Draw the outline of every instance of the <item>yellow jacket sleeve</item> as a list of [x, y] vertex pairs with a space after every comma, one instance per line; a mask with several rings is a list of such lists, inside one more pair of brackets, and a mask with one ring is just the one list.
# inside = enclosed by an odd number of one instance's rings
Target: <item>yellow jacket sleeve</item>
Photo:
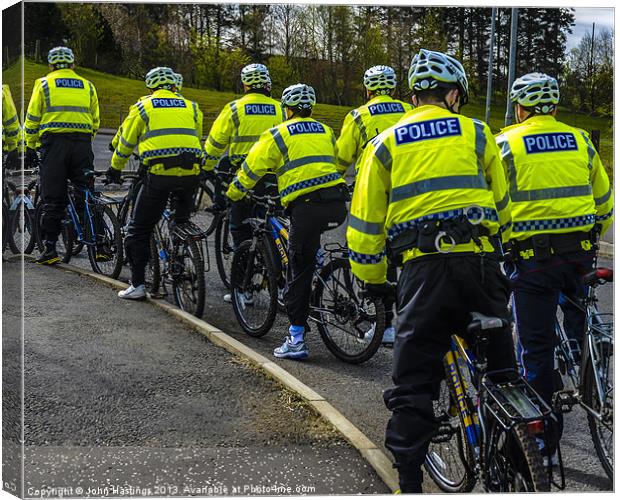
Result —
[[281, 165], [283, 160], [282, 155], [276, 144], [270, 131], [268, 130], [262, 134], [259, 140], [253, 145], [244, 161], [230, 184], [226, 194], [231, 200], [236, 201], [242, 199], [248, 191], [252, 189], [261, 178], [270, 171], [274, 172]]
[[361, 280], [368, 283], [378, 284], [386, 282], [387, 264], [385, 250], [386, 235], [385, 226], [391, 188], [391, 180], [390, 173], [376, 157], [377, 147], [386, 148], [383, 144], [376, 139], [368, 143], [358, 163], [357, 179], [350, 210], [347, 232], [347, 240], [349, 248], [349, 256], [353, 273]]
[[43, 112], [44, 100], [40, 80], [37, 80], [34, 85], [32, 94], [27, 111], [24, 127], [26, 147], [35, 149], [39, 139], [39, 127]]
[[484, 124], [484, 135], [486, 139], [486, 144], [484, 157], [485, 173], [486, 182], [491, 188], [499, 219], [500, 231], [503, 243], [510, 239], [512, 222], [511, 205], [507, 181], [507, 172], [503, 163], [500, 150], [488, 126]]
[[205, 142], [205, 163], [203, 168], [209, 171], [214, 169], [217, 163], [229, 145], [234, 132], [234, 124], [232, 121], [230, 104], [227, 104], [217, 117], [212, 126], [208, 137]]
[[607, 174], [598, 153], [591, 142], [587, 133], [583, 135], [586, 140], [591, 158], [592, 166], [590, 177], [595, 204], [596, 218], [595, 216], [596, 224], [601, 225], [601, 235], [607, 231], [613, 222], [613, 206], [614, 202], [613, 195], [613, 191]]
[[20, 128], [19, 121], [16, 109], [10, 90], [7, 86], [3, 85], [2, 114], [2, 124], [3, 146], [3, 151], [11, 151], [17, 148], [19, 137]]
[[348, 113], [344, 120], [340, 135], [336, 144], [337, 162], [337, 166], [344, 171], [353, 163], [354, 163], [357, 157], [357, 152], [361, 144], [361, 138], [358, 126], [355, 124], [352, 113]]
[[[203, 124], [204, 116], [197, 103], [194, 103], [196, 107], [196, 124], [197, 136], [199, 139], [200, 142], [202, 137], [203, 131]], [[204, 149], [202, 149], [202, 153], [203, 161], [204, 163], [205, 152], [204, 154]], [[208, 169], [203, 164], [202, 168], [206, 170]]]
[[99, 108], [98, 97], [96, 89], [92, 83], [90, 83], [91, 92], [91, 105], [90, 109], [93, 121], [93, 137], [99, 129], [100, 125], [100, 113]]
[[111, 164], [112, 168], [122, 171], [137, 144], [140, 137], [145, 132], [145, 124], [139, 112], [138, 107], [132, 107], [128, 116], [123, 123], [119, 142], [113, 154]]

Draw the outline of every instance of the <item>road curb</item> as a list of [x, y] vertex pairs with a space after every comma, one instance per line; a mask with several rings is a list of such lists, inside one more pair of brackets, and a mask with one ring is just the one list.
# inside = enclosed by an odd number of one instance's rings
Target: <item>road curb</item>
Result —
[[[280, 366], [212, 325], [181, 310], [177, 307], [162, 300], [148, 297], [147, 301], [158, 307], [193, 330], [203, 335], [214, 344], [237, 356], [242, 357], [261, 369], [267, 377], [276, 381], [308, 402], [323, 419], [331, 423], [371, 466], [390, 490], [395, 492], [398, 488], [398, 476], [389, 458], [359, 429], [340, 412], [319, 394]], [[57, 264], [55, 267], [94, 279], [114, 289], [118, 290], [126, 288], [127, 284], [69, 264]], [[18, 260], [22, 258], [34, 262], [34, 257], [27, 255], [13, 255], [8, 260]]]

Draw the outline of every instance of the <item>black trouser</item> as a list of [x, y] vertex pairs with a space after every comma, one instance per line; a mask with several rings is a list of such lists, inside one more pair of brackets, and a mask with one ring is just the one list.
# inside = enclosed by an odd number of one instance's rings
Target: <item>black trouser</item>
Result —
[[[85, 178], [85, 173], [94, 169], [93, 163], [94, 157], [91, 144], [91, 135], [79, 133], [57, 134], [48, 133], [42, 137], [41, 154], [42, 158], [40, 170], [41, 192], [41, 201], [43, 205], [42, 227], [45, 240], [51, 242], [56, 242], [61, 231], [61, 222], [64, 216], [68, 202], [67, 189], [67, 179], [78, 185], [86, 185], [93, 182]], [[84, 194], [78, 190], [75, 194], [76, 209], [81, 217], [84, 204]]]
[[170, 197], [173, 206], [175, 222], [180, 224], [188, 221], [193, 207], [193, 198], [198, 185], [198, 176], [168, 176], [147, 174], [144, 183], [139, 192], [132, 215], [125, 240], [125, 249], [131, 268], [132, 276], [131, 280], [134, 287], [145, 283], [145, 271], [149, 256], [149, 243], [154, 227], [160, 219]]
[[[549, 260], [541, 262], [535, 259], [520, 260], [505, 266], [513, 286], [513, 304], [518, 340], [518, 354], [523, 375], [548, 404], [551, 404], [553, 393], [561, 388], [561, 379], [554, 374], [554, 357], [556, 341], [555, 324], [560, 292], [571, 296], [584, 297], [584, 288], [581, 282], [581, 276], [593, 267], [594, 251], [581, 251], [552, 256]], [[585, 328], [585, 312], [565, 307], [569, 314], [564, 318], [568, 337], [581, 341]], [[563, 430], [562, 414], [557, 414], [559, 426], [548, 451], [554, 452]]]
[[[391, 296], [384, 300], [386, 315], [385, 323], [387, 328], [391, 327], [394, 319], [394, 313], [393, 311], [395, 303], [395, 299]], [[386, 276], [388, 282], [392, 283], [396, 283], [398, 278], [397, 267], [393, 262], [388, 261], [388, 266]]]
[[[398, 281], [396, 335], [394, 347], [393, 380], [395, 387], [384, 392], [385, 405], [393, 412], [386, 431], [386, 447], [393, 453], [403, 492], [421, 492], [423, 464], [430, 440], [439, 425], [434, 416], [432, 401], [438, 397], [440, 383], [444, 376], [443, 358], [449, 349], [451, 334], [458, 334], [467, 339], [466, 328], [471, 321], [470, 312], [476, 311], [488, 316], [508, 318], [507, 305], [510, 291], [508, 281], [501, 271], [497, 259], [487, 256], [482, 261], [479, 255], [468, 254], [424, 257], [406, 262]], [[515, 368], [514, 348], [510, 331], [507, 327], [502, 333], [491, 336], [488, 348], [488, 370]]]
[[292, 325], [307, 327], [307, 323], [313, 275], [316, 265], [316, 256], [320, 246], [322, 233], [330, 229], [336, 228], [343, 223], [346, 218], [347, 212], [345, 201], [333, 201], [327, 202], [309, 201], [296, 204], [290, 211], [290, 227], [288, 253], [289, 261], [287, 272], [287, 281], [284, 293], [284, 299], [289, 320]]

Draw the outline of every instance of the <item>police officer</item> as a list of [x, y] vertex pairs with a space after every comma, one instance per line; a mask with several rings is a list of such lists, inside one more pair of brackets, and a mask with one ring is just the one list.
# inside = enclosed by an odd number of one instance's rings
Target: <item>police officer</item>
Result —
[[311, 118], [312, 109], [316, 103], [314, 88], [304, 84], [297, 84], [284, 89], [281, 101], [286, 113], [287, 121], [263, 133], [257, 143], [253, 146], [229, 187], [227, 194], [232, 200], [239, 200], [268, 172], [274, 173], [277, 177], [281, 203], [290, 212], [289, 261], [284, 299], [291, 326], [284, 344], [274, 350], [274, 356], [281, 358], [304, 359], [309, 355], [304, 339], [307, 325], [312, 280], [317, 253], [320, 247], [321, 233], [341, 225], [347, 216], [345, 201], [348, 197], [343, 176], [343, 169], [337, 167], [334, 146], [336, 139], [331, 128]]
[[412, 109], [412, 105], [393, 98], [396, 86], [396, 76], [394, 70], [390, 66], [378, 65], [370, 68], [364, 73], [363, 81], [367, 102], [363, 105], [353, 110], [346, 115], [337, 144], [338, 162], [342, 167], [346, 168], [360, 158], [368, 141], [400, 120], [404, 113]]
[[[508, 174], [513, 219], [512, 236], [507, 248], [514, 261], [506, 267], [514, 288], [514, 306], [521, 364], [527, 379], [549, 404], [553, 393], [554, 327], [559, 294], [584, 295], [579, 276], [592, 267], [594, 255], [592, 231], [596, 226], [601, 234], [612, 224], [613, 198], [610, 182], [599, 157], [587, 133], [558, 121], [555, 117], [560, 96], [557, 80], [543, 73], [529, 73], [514, 81], [509, 97], [514, 104], [517, 124], [504, 128], [496, 139]], [[572, 326], [577, 335], [585, 329], [585, 313], [571, 315]], [[546, 457], [555, 452], [562, 425], [555, 437], [542, 452]]]
[[[394, 70], [390, 66], [379, 65], [369, 68], [364, 74], [363, 81], [367, 102], [346, 115], [337, 145], [338, 164], [346, 168], [360, 158], [368, 141], [386, 129], [394, 125], [406, 112], [412, 109], [412, 105], [392, 98], [396, 87], [396, 76]], [[392, 325], [393, 315], [392, 310], [393, 304], [391, 300], [386, 300], [386, 324], [390, 325], [384, 331], [382, 342], [385, 346], [393, 344], [395, 336], [395, 329]], [[387, 277], [391, 281], [396, 281], [396, 269], [395, 265], [389, 265]]]
[[35, 148], [40, 138], [41, 145], [41, 160], [40, 175], [43, 210], [42, 226], [45, 242], [45, 249], [37, 260], [38, 263], [51, 265], [59, 261], [56, 245], [67, 203], [67, 178], [77, 183], [85, 182], [84, 172], [93, 171], [93, 154], [91, 142], [100, 125], [98, 98], [95, 87], [91, 82], [75, 73], [74, 69], [74, 55], [71, 49], [64, 47], [55, 47], [48, 52], [48, 61], [51, 72], [35, 82], [24, 125], [26, 147], [25, 158], [25, 167], [32, 167], [37, 159]]
[[[205, 168], [212, 171], [227, 149], [229, 166], [223, 160], [218, 168], [232, 172], [236, 171], [245, 159], [252, 146], [264, 131], [279, 124], [285, 119], [283, 111], [277, 101], [271, 98], [271, 79], [267, 67], [261, 64], [251, 64], [244, 67], [241, 72], [241, 79], [244, 90], [244, 96], [225, 105], [213, 125], [205, 144], [206, 159]], [[251, 206], [243, 200], [230, 204], [230, 228], [234, 244], [238, 245], [251, 236], [250, 227], [242, 222], [251, 214]], [[226, 295], [225, 300], [230, 301], [230, 296]]]
[[[394, 388], [385, 392], [384, 399], [392, 414], [386, 433], [386, 446], [393, 453], [403, 493], [422, 492], [422, 467], [430, 440], [437, 428], [432, 403], [444, 374], [442, 359], [448, 350], [450, 334], [464, 334], [472, 311], [507, 319], [508, 283], [499, 266], [499, 260], [489, 238], [503, 231], [508, 235], [510, 224], [510, 203], [498, 149], [486, 123], [458, 115], [468, 96], [468, 83], [462, 64], [446, 54], [422, 49], [412, 60], [408, 75], [414, 109], [368, 144], [360, 162], [347, 233], [351, 266], [355, 275], [364, 281], [369, 295], [382, 296], [393, 293], [386, 279], [386, 236], [391, 255], [403, 263], [397, 289], [397, 320], [393, 367]], [[514, 355], [510, 331], [506, 328], [489, 340], [489, 369], [514, 367]]]
[[6, 155], [5, 160], [5, 165], [7, 169], [15, 169], [19, 167], [18, 154], [18, 143], [20, 126], [14, 102], [8, 85], [2, 84], [2, 129], [3, 153]]
[[148, 170], [145, 181], [139, 192], [125, 240], [125, 247], [131, 268], [131, 285], [125, 290], [118, 293], [119, 297], [126, 299], [143, 299], [145, 295], [145, 271], [148, 260], [148, 250], [153, 228], [161, 216], [170, 197], [175, 204], [175, 223], [180, 224], [188, 221], [193, 204], [193, 193], [197, 187], [203, 154], [201, 142], [203, 115], [197, 104], [176, 94], [177, 80], [173, 71], [167, 67], [156, 67], [147, 73], [145, 82], [152, 95], [134, 104], [124, 124], [121, 137], [113, 156], [111, 166], [107, 172], [108, 182], [121, 183], [121, 172], [133, 150], [137, 146], [140, 160]]

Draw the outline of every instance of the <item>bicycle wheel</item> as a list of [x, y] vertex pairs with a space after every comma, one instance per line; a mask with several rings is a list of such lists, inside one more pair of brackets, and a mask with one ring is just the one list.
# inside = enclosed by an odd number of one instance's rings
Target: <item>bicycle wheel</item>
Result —
[[311, 301], [311, 315], [316, 321], [321, 338], [331, 353], [339, 359], [348, 363], [357, 364], [367, 361], [374, 355], [380, 346], [385, 328], [385, 306], [381, 299], [362, 298], [362, 283], [352, 274], [349, 261], [345, 259], [335, 259], [321, 269], [316, 282]]
[[175, 243], [172, 253], [171, 262], [172, 285], [175, 304], [183, 310], [199, 318], [202, 317], [204, 309], [206, 283], [205, 285], [204, 265], [198, 244], [192, 239], [186, 239]]
[[[61, 223], [61, 231], [57, 240], [56, 249], [63, 263], [69, 263], [71, 259], [76, 238], [74, 225], [66, 213]], [[43, 211], [43, 203], [38, 203], [35, 209], [33, 219], [36, 245], [39, 252], [43, 252], [45, 248], [45, 236], [42, 223]]]
[[[596, 351], [594, 356], [598, 368], [595, 373], [591, 354], [585, 362], [587, 363], [583, 377], [582, 388], [583, 403], [599, 415], [599, 418], [590, 411], [586, 411], [589, 429], [596, 452], [607, 476], [613, 481], [614, 452], [613, 429], [613, 379], [614, 375], [613, 364], [613, 346], [611, 337], [602, 336], [594, 342]], [[602, 390], [601, 397], [597, 387], [597, 378]], [[613, 325], [611, 325], [610, 334], [613, 334]], [[592, 328], [600, 328], [593, 325]]]
[[258, 242], [252, 252], [252, 241], [246, 240], [235, 251], [232, 259], [231, 280], [231, 292], [233, 309], [236, 317], [244, 332], [253, 337], [262, 337], [270, 330], [274, 323], [277, 311], [277, 285], [276, 274], [262, 241]]
[[550, 485], [548, 472], [543, 463], [543, 458], [535, 437], [528, 433], [527, 424], [523, 423], [515, 425], [508, 431], [504, 430], [499, 424], [491, 422], [487, 438], [490, 447], [487, 462], [487, 469], [484, 482], [485, 490], [489, 492], [550, 492]]
[[[472, 450], [468, 445], [465, 436], [465, 428], [461, 421], [461, 415], [456, 400], [454, 386], [444, 379], [440, 384], [439, 397], [433, 404], [435, 416], [440, 426], [428, 447], [424, 466], [432, 479], [442, 491], [450, 493], [464, 493], [472, 491], [476, 483], [476, 475], [472, 468], [474, 461]], [[470, 399], [466, 396], [465, 400], [471, 411], [475, 411]], [[447, 370], [445, 375], [449, 376]]]
[[153, 295], [157, 295], [159, 291], [161, 276], [161, 268], [158, 250], [154, 236], [151, 236], [149, 243], [149, 258], [145, 275], [145, 283], [147, 291]]
[[215, 206], [214, 199], [214, 188], [207, 182], [201, 183], [196, 192], [194, 199], [194, 212], [196, 212], [195, 221], [201, 228], [204, 228], [205, 234], [208, 236], [214, 232], [217, 222], [219, 209]]
[[232, 262], [233, 260], [234, 246], [231, 233], [230, 234], [228, 211], [226, 211], [217, 217], [217, 224], [215, 230], [215, 256], [218, 273], [222, 281], [226, 288], [230, 289], [231, 285], [230, 279]]
[[8, 242], [12, 252], [15, 254], [30, 254], [34, 248], [35, 244], [35, 235], [33, 217], [32, 211], [27, 208], [24, 203], [20, 203], [10, 218], [11, 223], [8, 235]]
[[8, 243], [8, 234], [10, 229], [10, 223], [9, 210], [6, 204], [3, 199], [2, 218], [2, 253], [6, 250]]
[[116, 279], [119, 275], [121, 271], [123, 262], [123, 253], [121, 229], [117, 218], [113, 211], [108, 205], [104, 205], [97, 203], [91, 204], [92, 222], [92, 228], [88, 220], [85, 224], [86, 242], [91, 243], [87, 245], [88, 256], [92, 269], [97, 273]]

